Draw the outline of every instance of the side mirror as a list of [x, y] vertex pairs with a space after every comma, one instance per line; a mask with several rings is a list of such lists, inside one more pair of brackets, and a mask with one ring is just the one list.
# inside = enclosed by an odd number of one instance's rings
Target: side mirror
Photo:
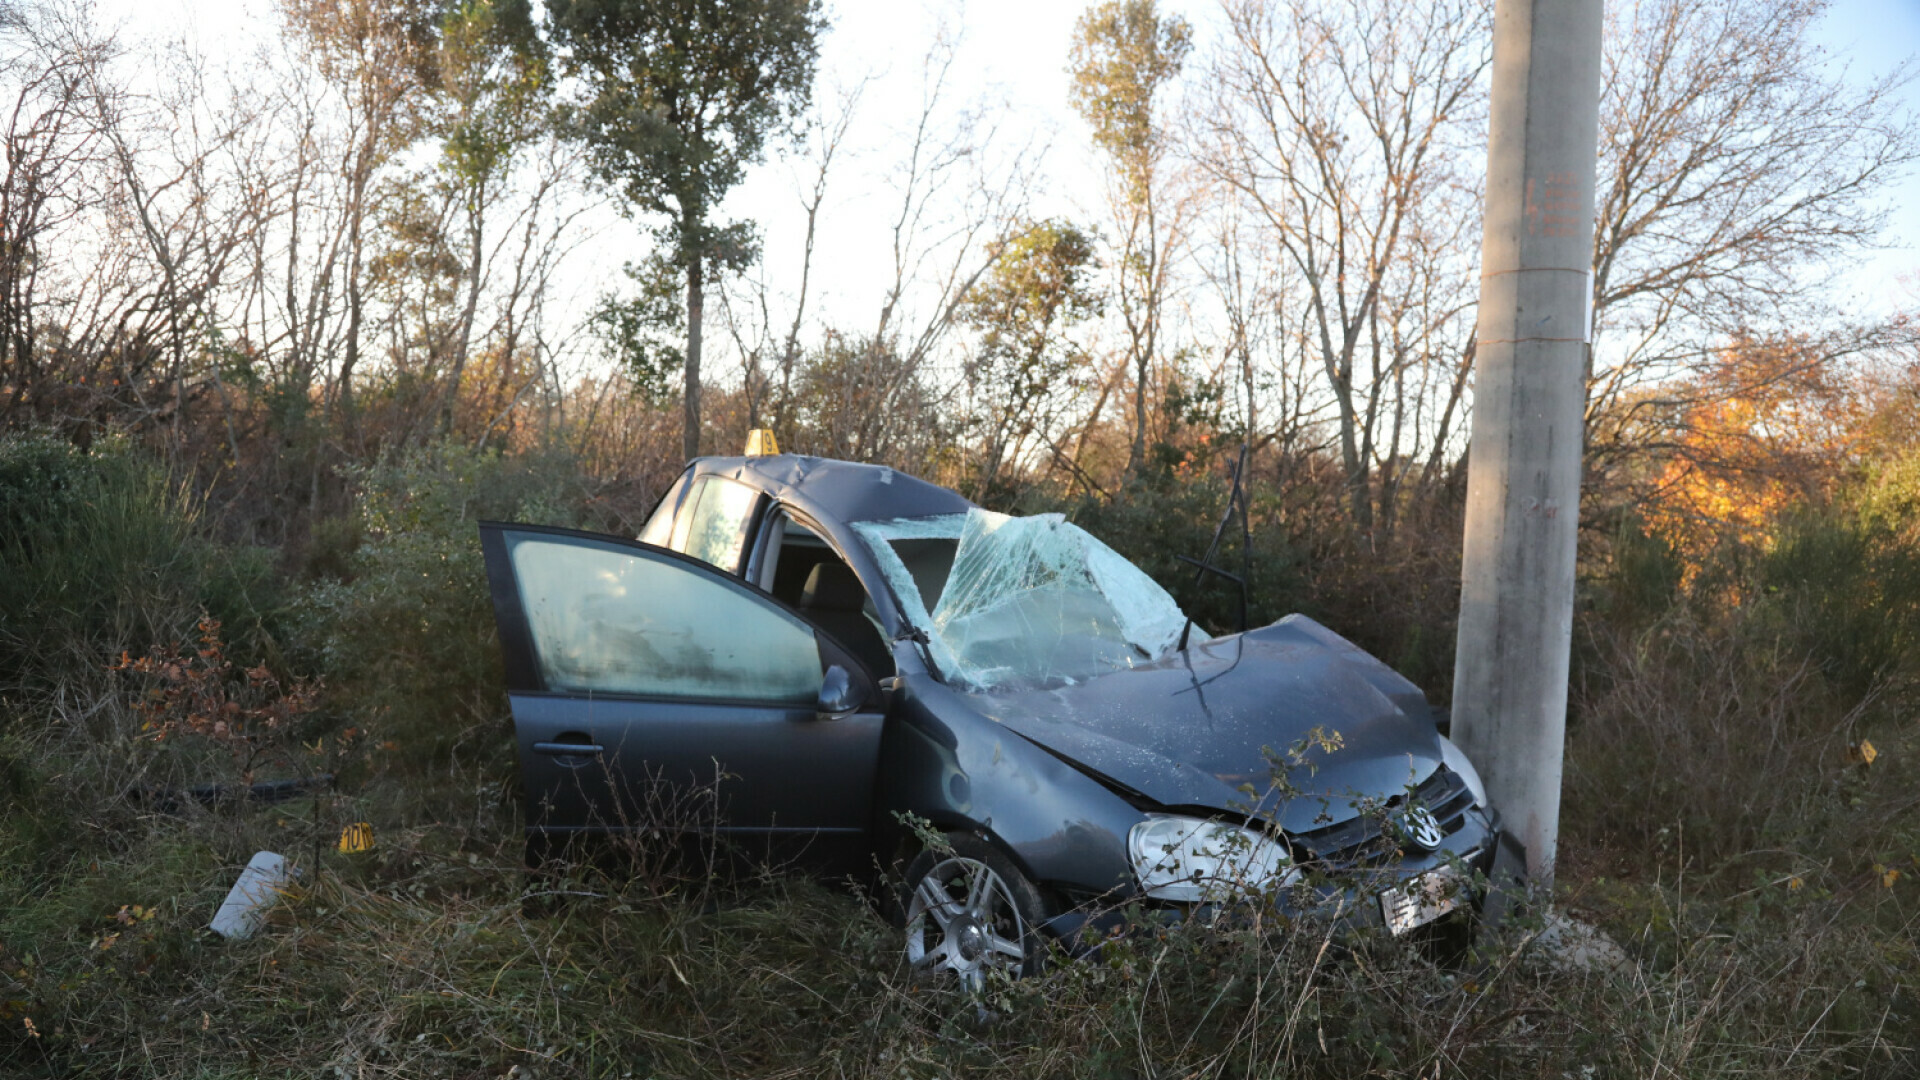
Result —
[[844, 667], [838, 664], [831, 664], [826, 670], [816, 704], [817, 715], [822, 719], [833, 719], [850, 713], [864, 704], [865, 698], [851, 673]]

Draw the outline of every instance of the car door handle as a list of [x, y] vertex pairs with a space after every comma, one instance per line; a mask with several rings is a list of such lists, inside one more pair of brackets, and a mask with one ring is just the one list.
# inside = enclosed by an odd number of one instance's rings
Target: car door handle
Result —
[[596, 744], [557, 742], [535, 742], [531, 750], [536, 753], [559, 756], [598, 756], [604, 752], [604, 747]]

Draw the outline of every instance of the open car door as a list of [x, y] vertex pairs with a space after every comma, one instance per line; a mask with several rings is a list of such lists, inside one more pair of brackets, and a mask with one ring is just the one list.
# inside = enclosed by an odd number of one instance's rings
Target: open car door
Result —
[[[554, 833], [657, 829], [714, 829], [741, 837], [801, 834], [850, 838], [868, 830], [882, 716], [869, 673], [805, 618], [726, 572], [662, 548], [608, 536], [546, 527], [482, 522], [480, 528], [525, 787], [528, 829]], [[823, 708], [823, 678], [834, 701], [841, 711]], [[834, 665], [848, 672], [850, 684], [826, 673]]]

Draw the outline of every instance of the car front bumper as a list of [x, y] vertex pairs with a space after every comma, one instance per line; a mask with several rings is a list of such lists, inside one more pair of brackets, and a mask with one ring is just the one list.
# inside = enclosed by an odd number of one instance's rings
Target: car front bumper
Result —
[[[1524, 892], [1525, 852], [1515, 838], [1499, 827], [1497, 812], [1478, 808], [1468, 811], [1462, 826], [1434, 851], [1363, 869], [1316, 874], [1307, 881], [1283, 890], [1262, 904], [1184, 904], [1159, 902], [1132, 897], [1081, 905], [1048, 921], [1042, 929], [1065, 944], [1070, 954], [1081, 955], [1104, 939], [1125, 934], [1145, 924], [1165, 926], [1197, 921], [1208, 925], [1245, 918], [1256, 911], [1265, 916], [1278, 915], [1281, 926], [1315, 922], [1345, 933], [1364, 928], [1403, 933], [1461, 911], [1471, 912], [1477, 928], [1497, 927], [1516, 912]], [[1388, 926], [1388, 911], [1415, 907], [1415, 916], [1398, 927]], [[1445, 891], [1427, 896], [1429, 883]]]

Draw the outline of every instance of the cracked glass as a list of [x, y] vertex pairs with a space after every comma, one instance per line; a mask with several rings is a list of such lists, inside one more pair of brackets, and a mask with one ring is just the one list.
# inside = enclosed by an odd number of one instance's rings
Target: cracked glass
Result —
[[[976, 509], [963, 514], [852, 524], [875, 556], [908, 621], [926, 633], [928, 653], [945, 678], [979, 689], [1016, 684], [1067, 683], [1161, 659], [1176, 647], [1187, 618], [1165, 590], [1111, 548], [1057, 514], [1016, 517]], [[1196, 626], [1191, 641], [1207, 641], [1207, 634]]]

